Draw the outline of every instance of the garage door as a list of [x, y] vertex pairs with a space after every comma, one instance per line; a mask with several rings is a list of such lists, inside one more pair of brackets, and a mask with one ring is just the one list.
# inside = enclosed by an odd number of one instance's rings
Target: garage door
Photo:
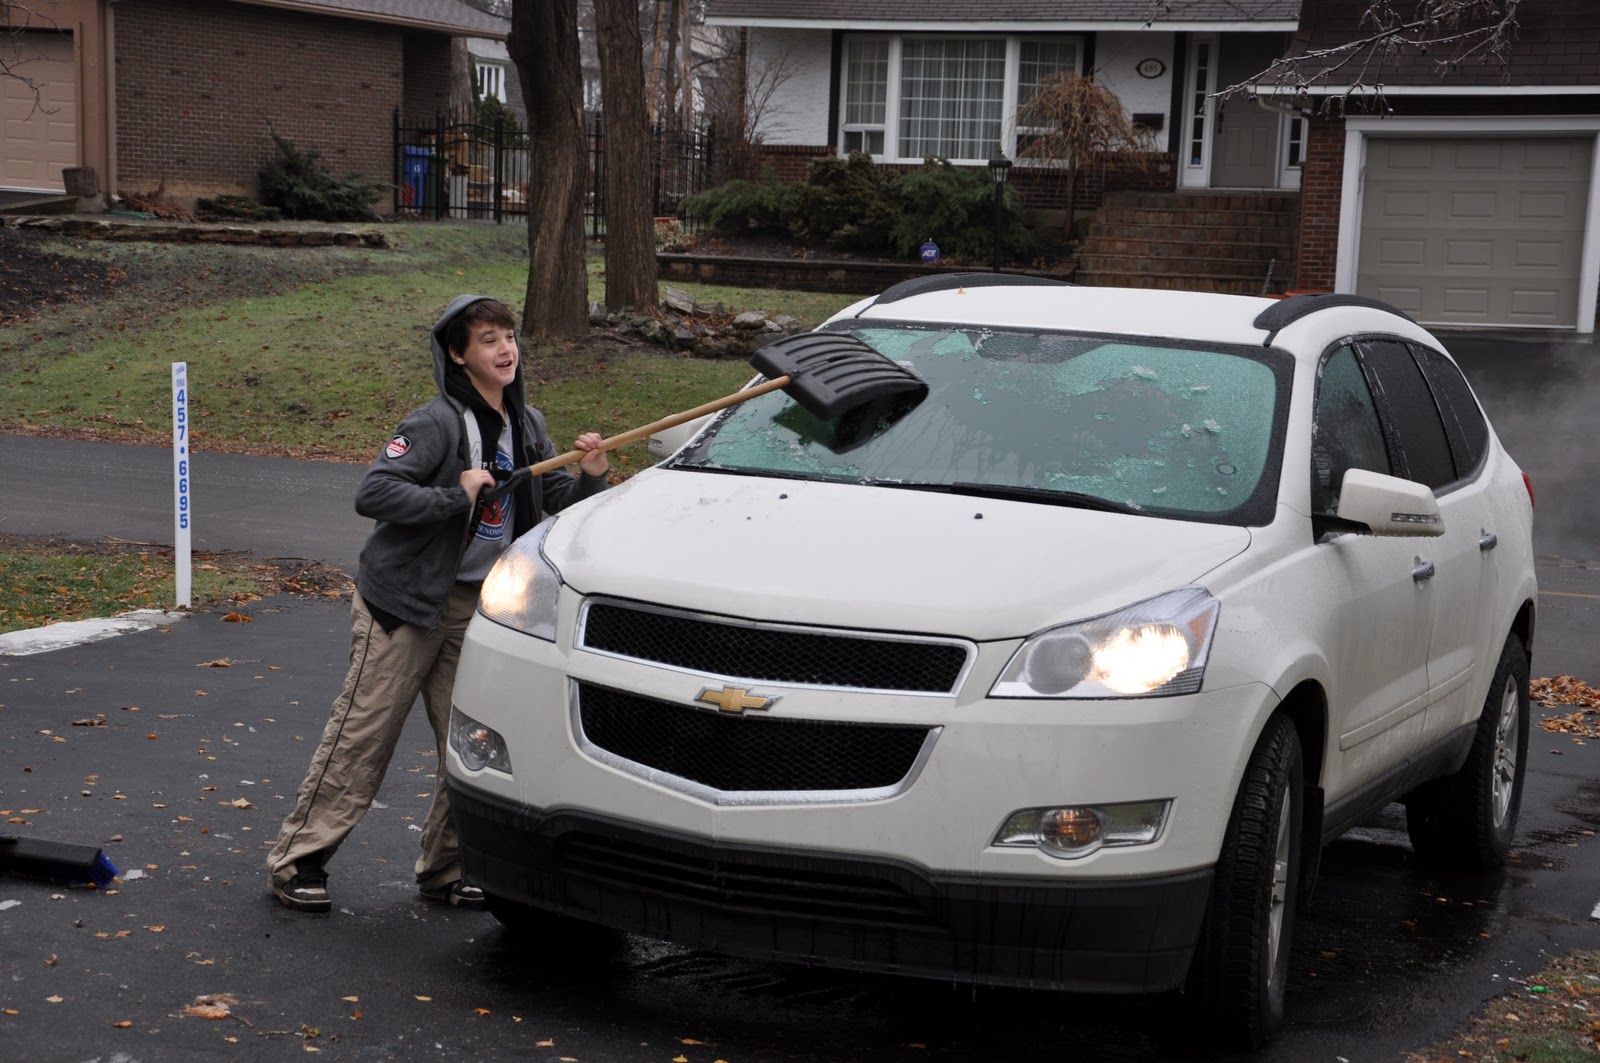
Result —
[[1568, 327], [1576, 325], [1581, 249], [1594, 142], [1592, 138], [1372, 138], [1368, 142], [1358, 262], [1357, 292], [1388, 301], [1424, 323]]
[[32, 90], [17, 79], [0, 77], [0, 119], [3, 123], [4, 151], [0, 159], [0, 188], [63, 191], [62, 168], [77, 166], [78, 154], [76, 79], [72, 37], [60, 33], [24, 32], [16, 53], [23, 61], [12, 64], [12, 71], [38, 84], [41, 98], [37, 109]]

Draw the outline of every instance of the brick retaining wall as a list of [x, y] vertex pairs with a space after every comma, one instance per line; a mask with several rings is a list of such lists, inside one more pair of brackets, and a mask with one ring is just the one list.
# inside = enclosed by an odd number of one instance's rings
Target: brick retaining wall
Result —
[[[988, 271], [971, 267], [927, 267], [919, 263], [867, 262], [847, 260], [789, 259], [767, 259], [698, 254], [664, 253], [658, 255], [659, 277], [664, 282], [698, 282], [744, 287], [868, 294], [876, 293], [901, 281], [931, 274]], [[1071, 279], [1069, 274], [1046, 274], [1064, 280]]]

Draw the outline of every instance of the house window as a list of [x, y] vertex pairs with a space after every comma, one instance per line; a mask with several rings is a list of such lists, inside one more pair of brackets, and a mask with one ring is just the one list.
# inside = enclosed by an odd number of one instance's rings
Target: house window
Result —
[[1305, 121], [1302, 117], [1293, 116], [1288, 123], [1287, 150], [1287, 166], [1291, 168], [1300, 168], [1303, 164]]
[[842, 131], [843, 149], [847, 152], [858, 151], [877, 156], [884, 154], [885, 125], [888, 87], [889, 41], [883, 38], [851, 40], [847, 45], [845, 55], [846, 101]]
[[476, 73], [478, 93], [479, 97], [485, 99], [493, 98], [503, 103], [507, 100], [505, 89], [505, 67], [496, 63], [481, 61], [476, 62]]
[[[1075, 73], [1077, 49], [1076, 42], [1057, 40], [1025, 40], [1020, 43], [1018, 77], [1017, 104], [1019, 113], [1034, 97], [1047, 79], [1055, 75]], [[1044, 127], [1018, 124], [1015, 136], [1016, 141], [1014, 154], [1020, 154], [1026, 146], [1050, 130]]]
[[1196, 45], [1192, 90], [1193, 115], [1188, 164], [1191, 168], [1203, 166], [1203, 153], [1210, 72], [1211, 48], [1209, 43], [1201, 42]]
[[1001, 152], [1014, 156], [1019, 131], [1024, 139], [1032, 132], [1011, 127], [1018, 101], [1030, 97], [1051, 73], [1076, 72], [1082, 48], [1075, 38], [912, 36], [883, 34], [848, 37], [842, 48], [840, 142], [842, 151], [865, 151], [884, 161], [916, 162], [928, 157], [979, 162]]

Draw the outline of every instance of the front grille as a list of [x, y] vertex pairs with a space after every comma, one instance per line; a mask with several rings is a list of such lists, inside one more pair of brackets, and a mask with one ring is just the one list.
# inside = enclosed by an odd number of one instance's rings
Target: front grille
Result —
[[578, 878], [618, 885], [647, 896], [664, 896], [720, 909], [793, 918], [920, 928], [937, 926], [931, 911], [896, 883], [866, 872], [855, 874], [756, 862], [748, 853], [736, 860], [720, 859], [700, 851], [677, 851], [658, 846], [581, 832], [565, 834], [557, 844], [555, 864], [569, 888]]
[[625, 759], [720, 791], [819, 791], [872, 789], [895, 785], [909, 773], [926, 738], [928, 728], [778, 718], [705, 711], [589, 684], [579, 684], [580, 721], [585, 738], [596, 747]]
[[599, 602], [589, 605], [581, 642], [587, 648], [704, 673], [759, 681], [895, 691], [953, 693], [967, 660], [967, 649], [960, 644], [893, 640], [766, 626], [755, 626]]

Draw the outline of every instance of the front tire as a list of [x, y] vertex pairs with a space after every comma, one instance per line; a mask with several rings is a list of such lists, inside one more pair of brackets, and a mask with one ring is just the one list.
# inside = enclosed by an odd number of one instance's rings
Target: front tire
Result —
[[1519, 638], [1509, 635], [1503, 648], [1465, 764], [1453, 775], [1424, 785], [1407, 798], [1407, 829], [1415, 852], [1434, 864], [1487, 870], [1503, 864], [1510, 850], [1520, 807], [1526, 761], [1529, 723], [1528, 656]]
[[1274, 1035], [1282, 1024], [1290, 948], [1302, 862], [1303, 758], [1297, 731], [1288, 719], [1280, 715], [1269, 722], [1250, 758], [1231, 814], [1215, 874], [1211, 899], [1185, 990], [1188, 1025], [1208, 1043], [1250, 1051], [1258, 1049]]

